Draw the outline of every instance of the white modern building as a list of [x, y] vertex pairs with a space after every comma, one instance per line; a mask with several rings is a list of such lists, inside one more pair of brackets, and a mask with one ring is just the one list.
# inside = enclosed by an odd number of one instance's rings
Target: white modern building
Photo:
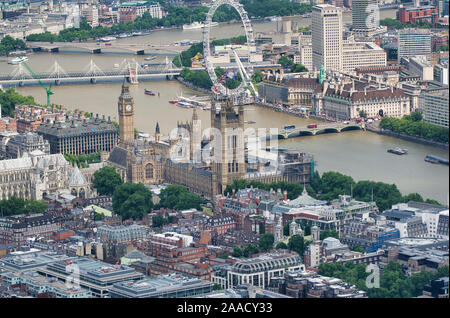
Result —
[[422, 81], [432, 81], [434, 78], [434, 69], [433, 67], [425, 55], [420, 55], [416, 56], [412, 56], [408, 58], [403, 57], [401, 61], [403, 63], [401, 64], [406, 64], [407, 70], [415, 74], [420, 75]]
[[308, 70], [312, 70], [313, 68], [312, 51], [312, 36], [310, 35], [303, 34], [299, 36], [299, 48], [298, 46], [299, 54], [299, 63], [305, 66]]
[[323, 66], [327, 70], [333, 70], [338, 71], [342, 70], [342, 60], [343, 30], [342, 13], [341, 9], [331, 5], [325, 4], [321, 4], [313, 7], [312, 12], [312, 55], [313, 69], [318, 70]]
[[400, 61], [402, 57], [407, 57], [421, 55], [425, 55], [428, 61], [430, 60], [431, 52], [431, 35], [430, 30], [426, 29], [404, 29], [398, 31], [398, 61]]
[[249, 258], [237, 261], [234, 265], [226, 269], [223, 273], [224, 276], [212, 275], [211, 278], [211, 282], [220, 284], [224, 288], [232, 288], [241, 284], [248, 284], [259, 287], [264, 288], [269, 285], [271, 280], [275, 277], [284, 277], [285, 271], [305, 270], [305, 266], [301, 263], [299, 255], [297, 253], [285, 252], [275, 252], [277, 253], [263, 254], [254, 258]]
[[385, 51], [380, 47], [374, 43], [368, 42], [363, 42], [347, 41], [349, 42], [344, 42], [342, 52], [342, 61], [343, 71], [352, 71], [356, 68], [363, 67], [382, 67], [386, 66], [387, 62], [387, 56]]
[[434, 65], [433, 72], [434, 80], [442, 84], [447, 85], [448, 85], [449, 74], [448, 71], [448, 63], [446, 64], [438, 64]]
[[449, 126], [449, 94], [448, 89], [444, 90], [430, 91], [427, 92], [425, 91], [421, 93], [419, 100], [420, 107], [423, 109], [424, 121], [433, 124], [448, 128]]
[[164, 13], [159, 3], [157, 2], [152, 2], [149, 7], [149, 12], [152, 18], [161, 19], [164, 15]]

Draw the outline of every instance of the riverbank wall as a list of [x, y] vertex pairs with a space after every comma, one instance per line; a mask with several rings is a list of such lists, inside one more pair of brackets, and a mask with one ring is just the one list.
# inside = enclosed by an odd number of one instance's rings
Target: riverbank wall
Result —
[[199, 92], [207, 94], [211, 94], [211, 90], [205, 89], [195, 85], [185, 80], [179, 76], [177, 76], [176, 79], [179, 82], [189, 88], [193, 90], [199, 91]]
[[399, 133], [384, 129], [378, 129], [370, 125], [366, 125], [366, 130], [375, 133], [388, 136], [405, 140], [426, 145], [445, 149], [449, 149], [449, 144], [433, 141], [414, 136], [410, 136], [403, 133]]

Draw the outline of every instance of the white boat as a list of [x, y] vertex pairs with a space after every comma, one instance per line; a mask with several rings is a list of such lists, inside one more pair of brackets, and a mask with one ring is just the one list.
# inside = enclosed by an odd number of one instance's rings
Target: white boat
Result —
[[[204, 28], [206, 25], [202, 23], [196, 21], [192, 23], [187, 25], [183, 25], [183, 30], [187, 30], [198, 29]], [[217, 22], [213, 22], [212, 21], [211, 26], [217, 26], [218, 24]]]
[[99, 39], [101, 40], [99, 41], [106, 42], [112, 41], [118, 39], [115, 37], [104, 37]]
[[28, 60], [28, 57], [24, 56], [22, 57], [17, 57], [9, 61], [8, 64], [11, 64], [16, 65]]
[[193, 106], [198, 106], [202, 108], [204, 108], [210, 106], [208, 103], [197, 101], [199, 100], [194, 99], [195, 97], [194, 95], [193, 98], [188, 98], [180, 95], [179, 97], [178, 95], [178, 100], [183, 103], [186, 103]]
[[133, 31], [132, 36], [140, 36], [144, 34], [141, 32], [134, 32]]
[[192, 108], [193, 106], [192, 104], [185, 102], [180, 101], [175, 105], [185, 108]]
[[156, 56], [148, 56], [150, 57], [146, 57], [145, 60], [148, 60], [146, 61], [151, 60], [157, 59], [156, 58]]

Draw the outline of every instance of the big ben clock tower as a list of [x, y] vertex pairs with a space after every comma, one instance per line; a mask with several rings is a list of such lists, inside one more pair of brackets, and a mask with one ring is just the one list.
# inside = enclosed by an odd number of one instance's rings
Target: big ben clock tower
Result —
[[122, 91], [118, 101], [119, 127], [120, 138], [120, 142], [121, 147], [125, 147], [128, 141], [134, 140], [134, 102], [129, 92], [129, 86], [127, 81], [125, 77], [122, 87]]

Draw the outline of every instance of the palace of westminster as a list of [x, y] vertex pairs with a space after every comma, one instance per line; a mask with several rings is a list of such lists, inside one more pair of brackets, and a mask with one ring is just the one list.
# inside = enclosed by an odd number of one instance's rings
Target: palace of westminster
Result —
[[[314, 170], [314, 162], [312, 156], [298, 151], [278, 151], [275, 157], [275, 165], [266, 159], [249, 160], [244, 133], [244, 113], [243, 106], [234, 106], [231, 99], [211, 102], [211, 131], [218, 132], [210, 138], [211, 142], [207, 144], [194, 138], [199, 122], [196, 109], [193, 110], [192, 120], [185, 123], [179, 123], [177, 129], [180, 133], [174, 138], [161, 138], [159, 124], [156, 124], [154, 139], [135, 138], [134, 125], [134, 101], [129, 91], [128, 82], [124, 80], [118, 103], [119, 127], [119, 139], [109, 152], [98, 140], [116, 141], [107, 128], [108, 138], [84, 139], [85, 148], [101, 150], [102, 164], [91, 164], [89, 168], [72, 167], [64, 158], [62, 152], [49, 154], [39, 150], [26, 153], [20, 158], [0, 161], [0, 199], [6, 199], [12, 196], [17, 196], [26, 199], [39, 199], [49, 193], [66, 189], [75, 196], [88, 197], [95, 195], [95, 191], [92, 187], [92, 176], [96, 169], [106, 165], [113, 166], [125, 182], [147, 184], [177, 184], [186, 186], [190, 191], [199, 195], [208, 200], [213, 200], [217, 194], [222, 194], [226, 186], [235, 180], [242, 179], [260, 181], [266, 183], [277, 181], [297, 182], [303, 184], [308, 183]], [[65, 136], [65, 144], [71, 147], [71, 140], [80, 137], [73, 134]], [[204, 153], [213, 154], [214, 160], [204, 160]], [[93, 123], [97, 121], [99, 126], [104, 125], [107, 121], [94, 118]], [[219, 146], [210, 148], [215, 138], [221, 138], [216, 142]], [[58, 132], [65, 131], [59, 123]], [[73, 132], [75, 126], [73, 122], [69, 128]], [[94, 140], [95, 144], [89, 145], [90, 140]], [[188, 132], [188, 139], [182, 132]], [[187, 160], [178, 160], [182, 157]]]

